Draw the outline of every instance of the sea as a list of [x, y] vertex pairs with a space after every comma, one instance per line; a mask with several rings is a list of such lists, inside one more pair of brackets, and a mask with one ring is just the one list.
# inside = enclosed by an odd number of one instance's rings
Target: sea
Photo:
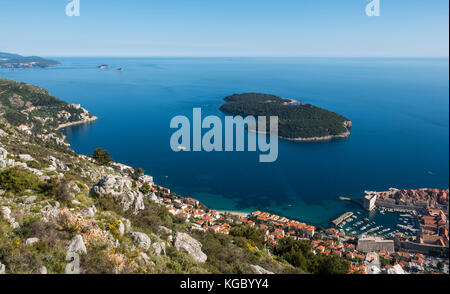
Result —
[[[48, 90], [53, 95], [70, 103], [80, 104], [100, 118], [93, 123], [70, 127], [63, 130], [73, 149], [78, 153], [90, 155], [96, 147], [108, 150], [113, 160], [135, 167], [142, 167], [159, 184], [180, 195], [196, 198], [213, 209], [246, 212], [262, 210], [323, 227], [329, 227], [329, 221], [348, 210], [387, 226], [396, 222], [400, 216], [376, 212], [369, 214], [353, 203], [338, 200], [339, 196], [361, 198], [366, 190], [384, 191], [390, 188], [449, 188], [449, 59], [367, 58], [118, 58], [82, 58], [54, 57], [62, 65], [44, 69], [0, 69], [0, 77], [35, 84]], [[180, 114], [192, 119], [193, 108], [201, 108], [202, 116], [214, 115], [225, 119], [219, 108], [227, 95], [246, 92], [261, 92], [299, 100], [341, 114], [353, 122], [350, 138], [319, 142], [298, 142], [279, 140], [278, 159], [271, 163], [260, 163], [258, 152], [174, 152], [170, 146], [170, 138], [176, 129], [170, 129], [170, 120]], [[109, 69], [99, 70], [98, 65], [109, 64]]]

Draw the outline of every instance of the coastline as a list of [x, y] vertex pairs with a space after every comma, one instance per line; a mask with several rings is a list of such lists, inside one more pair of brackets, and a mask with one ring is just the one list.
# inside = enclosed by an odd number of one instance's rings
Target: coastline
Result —
[[241, 212], [235, 211], [219, 210], [215, 210], [219, 213], [224, 214], [228, 214], [241, 217], [244, 218], [251, 214], [251, 212]]
[[320, 137], [312, 137], [306, 138], [298, 137], [300, 138], [295, 138], [279, 137], [282, 139], [290, 141], [307, 141], [305, 142], [311, 141], [309, 142], [316, 141], [326, 141], [338, 138], [346, 138], [350, 136], [350, 131], [349, 131], [336, 135], [332, 135]]
[[290, 101], [282, 103], [285, 105], [287, 105], [298, 104], [302, 102], [300, 101], [295, 99], [287, 98], [286, 99]]
[[[334, 139], [341, 138], [345, 138], [349, 137], [352, 133], [348, 130], [352, 127], [352, 122], [350, 121], [345, 121], [343, 125], [347, 128], [346, 132], [335, 135], [331, 135], [319, 137], [311, 137], [303, 138], [305, 137], [291, 138], [279, 136], [277, 136], [281, 139], [291, 141], [303, 142], [324, 141], [328, 141]], [[267, 134], [267, 132], [264, 132], [255, 130], [253, 125], [249, 125], [247, 129], [250, 132], [258, 134]]]
[[97, 120], [99, 118], [96, 116], [94, 116], [86, 120], [72, 122], [59, 125], [55, 130], [60, 130], [60, 129], [75, 125], [83, 124], [85, 123], [89, 123]]

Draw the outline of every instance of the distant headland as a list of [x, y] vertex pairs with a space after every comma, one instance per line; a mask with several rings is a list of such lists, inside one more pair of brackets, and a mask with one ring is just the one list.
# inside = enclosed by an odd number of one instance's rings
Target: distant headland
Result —
[[12, 68], [10, 69], [18, 68], [46, 68], [52, 66], [59, 65], [60, 62], [53, 60], [46, 59], [36, 56], [25, 57], [17, 54], [13, 54], [0, 52], [0, 68]]
[[[330, 140], [334, 138], [345, 138], [350, 136], [350, 130], [353, 122], [341, 115], [309, 104], [303, 104], [299, 101], [292, 99], [286, 99], [273, 95], [257, 93], [245, 93], [243, 94], [235, 94], [225, 98], [226, 103], [220, 106], [221, 111], [229, 114], [246, 116], [250, 115], [255, 116], [278, 116], [279, 121], [278, 132], [280, 138], [295, 141], [311, 141]], [[248, 126], [250, 131], [257, 131], [252, 129], [252, 126]]]

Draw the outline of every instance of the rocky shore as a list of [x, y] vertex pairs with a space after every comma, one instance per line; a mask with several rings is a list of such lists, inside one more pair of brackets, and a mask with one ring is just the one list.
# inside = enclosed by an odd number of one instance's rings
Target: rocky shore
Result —
[[349, 131], [342, 133], [343, 134], [324, 136], [322, 137], [318, 137], [300, 138], [292, 138], [280, 137], [280, 138], [291, 141], [307, 141], [305, 142], [312, 141], [326, 141], [338, 138], [345, 138], [349, 137], [351, 133]]
[[[352, 122], [350, 121], [346, 121], [345, 120], [344, 125], [347, 129], [347, 131], [343, 133], [336, 135], [332, 135], [317, 137], [308, 137], [304, 138], [304, 137], [295, 138], [291, 138], [279, 136], [279, 138], [290, 141], [301, 141], [305, 142], [320, 141], [326, 141], [339, 138], [346, 138], [350, 136], [351, 134], [349, 130], [352, 126]], [[248, 131], [251, 132], [261, 134], [267, 134], [267, 132], [264, 132], [255, 130], [256, 125], [249, 125], [248, 127]]]
[[83, 124], [92, 122], [97, 120], [99, 118], [95, 116], [94, 116], [93, 117], [83, 120], [67, 123], [59, 125], [55, 130], [59, 130], [63, 128], [75, 125]]

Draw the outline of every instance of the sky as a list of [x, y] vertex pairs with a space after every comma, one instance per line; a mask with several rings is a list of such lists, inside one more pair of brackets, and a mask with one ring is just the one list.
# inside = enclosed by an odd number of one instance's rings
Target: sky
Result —
[[72, 0], [0, 0], [0, 51], [26, 55], [57, 56], [249, 56], [358, 57], [448, 57], [449, 45], [449, 0], [380, 0], [380, 16], [366, 16], [365, 7], [372, 0], [141, 0], [80, 0], [80, 16], [66, 16], [66, 6]]

